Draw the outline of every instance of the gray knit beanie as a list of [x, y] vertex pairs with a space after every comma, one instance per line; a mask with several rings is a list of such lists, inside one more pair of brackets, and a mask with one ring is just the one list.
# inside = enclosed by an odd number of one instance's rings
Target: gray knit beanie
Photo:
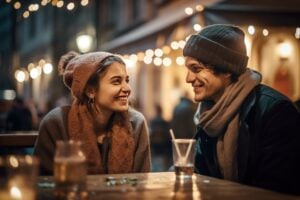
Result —
[[231, 25], [221, 24], [217, 24], [204, 27], [197, 35], [192, 35], [188, 40], [183, 50], [183, 55], [186, 56], [192, 57], [204, 63], [217, 67], [234, 74], [239, 75], [245, 72], [248, 60], [248, 57], [246, 53], [246, 47], [244, 41], [244, 33], [239, 27]]

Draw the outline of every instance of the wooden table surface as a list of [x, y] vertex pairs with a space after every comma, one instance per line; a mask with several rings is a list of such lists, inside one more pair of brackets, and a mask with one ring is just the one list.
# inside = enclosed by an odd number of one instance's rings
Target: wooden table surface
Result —
[[[162, 172], [158, 173], [142, 173], [115, 175], [92, 175], [88, 176], [87, 185], [90, 200], [107, 199], [188, 199], [211, 200], [293, 200], [300, 199], [300, 196], [295, 196], [287, 195], [262, 189], [239, 184], [232, 182], [222, 180], [200, 175], [194, 175], [192, 179], [183, 181], [184, 180], [177, 180], [173, 172]], [[42, 200], [55, 199], [54, 194], [54, 190], [53, 177], [39, 177], [38, 188], [38, 200]], [[130, 180], [126, 183], [108, 186], [107, 177], [113, 177], [118, 180]]]

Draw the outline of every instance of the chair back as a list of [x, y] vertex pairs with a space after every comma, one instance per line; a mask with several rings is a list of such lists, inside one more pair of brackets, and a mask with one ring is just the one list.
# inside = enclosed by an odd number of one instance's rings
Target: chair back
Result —
[[35, 143], [38, 133], [37, 131], [23, 132], [24, 131], [20, 132], [19, 131], [17, 132], [13, 132], [0, 134], [0, 147], [21, 147], [19, 148], [25, 147], [33, 147]]

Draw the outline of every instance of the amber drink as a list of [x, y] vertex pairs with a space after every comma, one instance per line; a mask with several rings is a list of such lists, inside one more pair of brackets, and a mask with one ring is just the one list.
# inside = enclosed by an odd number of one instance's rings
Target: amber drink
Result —
[[177, 165], [179, 166], [175, 165], [174, 168], [175, 166], [175, 172], [176, 176], [192, 176], [194, 172], [194, 165], [190, 164], [189, 165], [183, 166]]
[[86, 159], [81, 149], [81, 143], [72, 141], [58, 141], [57, 146], [56, 153], [54, 161], [54, 168], [55, 190], [55, 194], [57, 198], [66, 199], [85, 199], [80, 197], [87, 195], [86, 188], [86, 182], [87, 172], [86, 163]]

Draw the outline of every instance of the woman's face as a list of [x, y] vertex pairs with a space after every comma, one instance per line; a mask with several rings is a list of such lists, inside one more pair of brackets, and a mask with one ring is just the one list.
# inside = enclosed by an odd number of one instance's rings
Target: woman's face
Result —
[[100, 110], [110, 112], [118, 112], [127, 111], [129, 107], [129, 96], [131, 92], [131, 89], [129, 85], [129, 77], [127, 74], [125, 65], [115, 62], [111, 64], [100, 78], [99, 81], [99, 85], [98, 89], [95, 94], [95, 103], [99, 106]]
[[225, 88], [230, 84], [230, 74], [222, 74], [218, 75], [214, 74], [214, 72], [201, 63], [200, 63], [195, 59], [191, 57], [186, 57], [185, 60], [185, 65], [187, 69], [186, 82], [191, 84], [194, 90], [194, 100], [198, 102], [206, 100], [211, 100], [215, 102], [221, 97], [224, 92]]

